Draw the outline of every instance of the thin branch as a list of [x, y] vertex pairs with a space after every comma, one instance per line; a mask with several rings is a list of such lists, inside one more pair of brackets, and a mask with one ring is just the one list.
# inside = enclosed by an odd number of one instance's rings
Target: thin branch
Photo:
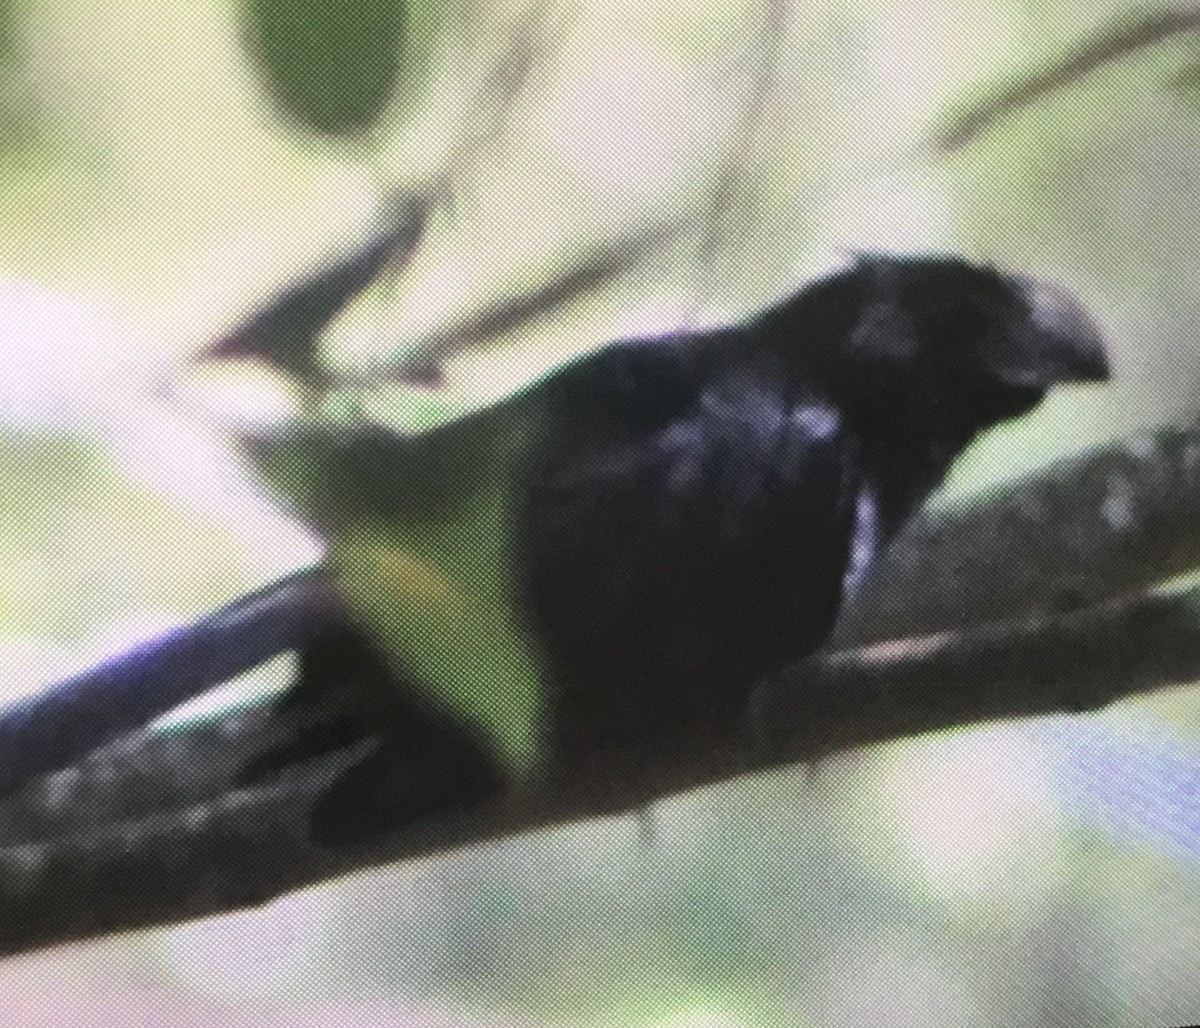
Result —
[[509, 293], [501, 299], [484, 303], [466, 314], [439, 327], [437, 331], [411, 340], [409, 346], [414, 355], [405, 358], [405, 367], [421, 368], [426, 364], [436, 365], [470, 349], [480, 349], [499, 336], [558, 313], [615, 281], [669, 246], [684, 233], [686, 227], [676, 219], [665, 219], [591, 243], [554, 268], [552, 276], [523, 291]]
[[1200, 421], [1183, 426], [1155, 429], [1081, 454], [1024, 477], [1000, 493], [965, 500], [952, 509], [926, 509], [891, 546], [868, 587], [849, 607], [830, 644], [836, 649], [886, 638], [916, 636], [998, 620], [1034, 617], [1142, 591], [1200, 567], [1200, 538], [1195, 515], [1200, 506]]
[[[739, 175], [743, 170], [747, 155], [753, 152], [753, 137], [761, 128], [782, 50], [785, 44], [791, 12], [791, 0], [767, 0], [761, 30], [752, 37], [747, 53], [761, 55], [740, 115], [735, 124], [711, 192], [711, 215], [707, 220], [707, 229], [702, 233], [697, 249], [696, 266], [710, 278], [721, 266], [717, 252], [722, 242], [729, 235], [733, 203]], [[700, 287], [698, 294], [703, 297], [712, 290]]]
[[386, 224], [354, 249], [344, 251], [293, 285], [280, 291], [274, 299], [203, 350], [202, 359], [216, 359], [272, 353], [280, 365], [303, 377], [319, 381], [319, 369], [314, 360], [315, 341], [319, 332], [327, 326], [355, 294], [364, 289], [389, 266], [401, 270], [413, 257], [423, 239], [438, 196], [434, 194], [396, 197], [384, 211]]
[[1047, 62], [985, 87], [975, 101], [965, 106], [936, 130], [926, 145], [936, 153], [949, 154], [965, 148], [1002, 121], [1029, 108], [1053, 94], [1071, 87], [1102, 68], [1175, 36], [1200, 30], [1200, 5], [1186, 3], [1163, 10], [1144, 12], [1132, 18], [1126, 15], [1101, 27], [1090, 36], [1076, 41], [1067, 52]]
[[[701, 736], [656, 741], [582, 766], [564, 767], [542, 785], [451, 819], [416, 825], [396, 838], [360, 851], [329, 852], [312, 847], [304, 834], [305, 812], [330, 768], [293, 772], [269, 789], [227, 792], [229, 772], [269, 726], [269, 711], [257, 708], [170, 734], [144, 732], [0, 805], [0, 837], [23, 841], [0, 849], [0, 952], [239, 908], [348, 871], [551, 824], [642, 807], [667, 794], [796, 761], [811, 761], [836, 750], [982, 720], [1096, 708], [1126, 694], [1200, 678], [1200, 621], [1196, 591], [1139, 594], [1152, 576], [1167, 578], [1198, 563], [1194, 515], [1200, 480], [1200, 435], [1194, 427], [1170, 430], [1091, 453], [1033, 475], [988, 501], [929, 513], [901, 540], [894, 560], [881, 572], [878, 592], [861, 596], [841, 639], [884, 640], [913, 625], [937, 623], [940, 634], [837, 652], [806, 664], [761, 691], [746, 724], [710, 725]], [[902, 621], [899, 598], [906, 593], [917, 614]], [[1037, 591], [1039, 579], [1057, 596], [1048, 605]], [[163, 764], [182, 780], [163, 785]], [[1046, 612], [1087, 598], [1086, 608]], [[1008, 622], [980, 624], [1003, 609]]]
[[328, 620], [337, 601], [320, 572], [302, 572], [238, 601], [190, 626], [163, 634], [94, 668], [64, 680], [4, 711], [0, 726], [0, 796], [33, 777], [59, 767], [282, 652], [296, 648]]
[[1131, 694], [1194, 681], [1200, 677], [1200, 588], [1113, 601], [1045, 619], [1003, 623], [909, 640], [898, 640], [831, 654], [798, 670], [791, 680], [770, 689], [757, 705], [763, 725], [786, 725], [781, 759], [806, 759], [871, 742], [991, 719], [1093, 710]]
[[0, 953], [106, 932], [174, 921], [261, 903], [298, 887], [370, 866], [570, 820], [641, 807], [665, 794], [796, 761], [810, 762], [837, 750], [984, 719], [1094, 707], [1139, 689], [1200, 676], [1200, 625], [1195, 592], [1123, 602], [1037, 624], [1000, 627], [908, 645], [894, 644], [835, 656], [798, 670], [791, 680], [778, 683], [756, 705], [754, 744], [748, 751], [736, 732], [664, 751], [656, 747], [629, 752], [529, 794], [413, 829], [386, 844], [361, 851], [324, 851], [307, 840], [305, 810], [324, 780], [319, 774], [292, 777], [275, 788], [231, 793], [213, 802], [138, 821], [105, 825], [42, 842], [0, 849]]

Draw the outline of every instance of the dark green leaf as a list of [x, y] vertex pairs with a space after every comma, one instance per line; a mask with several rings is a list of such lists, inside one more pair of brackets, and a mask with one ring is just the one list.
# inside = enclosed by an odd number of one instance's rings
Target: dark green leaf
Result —
[[245, 0], [244, 11], [247, 41], [275, 96], [287, 113], [308, 127], [324, 133], [342, 135], [359, 132], [377, 118], [396, 92], [407, 50], [408, 10], [403, 0]]

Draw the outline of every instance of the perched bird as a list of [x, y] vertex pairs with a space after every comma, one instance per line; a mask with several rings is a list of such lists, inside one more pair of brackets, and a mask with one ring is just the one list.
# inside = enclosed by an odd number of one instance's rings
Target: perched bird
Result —
[[[822, 645], [846, 594], [977, 433], [1032, 410], [1055, 383], [1107, 377], [1105, 349], [1095, 323], [1077, 302], [1056, 287], [954, 258], [866, 256], [737, 326], [614, 343], [558, 368], [518, 393], [425, 433], [399, 434], [380, 420], [376, 401], [324, 374], [310, 383], [300, 415], [284, 429], [245, 437], [245, 445], [268, 479], [328, 540], [327, 563], [347, 613], [301, 645], [297, 683], [283, 703], [296, 733], [246, 769], [251, 779], [350, 742], [374, 741], [330, 786], [313, 811], [313, 837], [330, 844], [355, 842], [421, 818], [466, 806], [560, 768], [615, 758], [636, 745], [681, 753], [721, 737], [742, 721], [753, 688]], [[273, 354], [269, 333], [240, 348], [294, 375], [317, 361], [289, 335], [286, 354]]]

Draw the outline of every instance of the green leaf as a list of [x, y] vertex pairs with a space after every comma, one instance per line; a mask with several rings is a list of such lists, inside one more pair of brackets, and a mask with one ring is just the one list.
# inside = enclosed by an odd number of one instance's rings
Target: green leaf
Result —
[[246, 442], [264, 474], [328, 539], [328, 561], [350, 610], [383, 649], [398, 677], [475, 727], [514, 774], [524, 778], [536, 770], [542, 750], [546, 693], [541, 651], [524, 618], [517, 595], [515, 519], [516, 492], [543, 424], [541, 392], [533, 389], [422, 434], [398, 435], [349, 402], [319, 405], [281, 434]]
[[400, 0], [245, 0], [244, 15], [247, 42], [278, 101], [290, 116], [322, 134], [347, 135], [362, 131], [378, 118], [405, 77], [405, 62], [412, 61], [412, 10]]

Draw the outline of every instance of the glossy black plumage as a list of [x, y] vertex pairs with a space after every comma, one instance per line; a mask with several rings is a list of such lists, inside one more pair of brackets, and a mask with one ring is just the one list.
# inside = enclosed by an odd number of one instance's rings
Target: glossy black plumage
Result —
[[781, 382], [769, 361], [746, 360], [725, 368], [724, 350], [740, 340], [714, 337], [622, 345], [595, 356], [583, 367], [566, 372], [554, 390], [561, 415], [531, 480], [520, 540], [533, 619], [545, 641], [556, 687], [554, 735], [565, 754], [578, 747], [617, 746], [634, 737], [670, 737], [698, 720], [724, 724], [739, 714], [754, 682], [818, 646], [832, 626], [849, 560], [860, 489], [861, 442], [844, 425], [838, 409], [814, 391]]
[[[564, 368], [538, 386], [547, 417], [524, 471], [514, 531], [521, 602], [549, 663], [550, 765], [597, 760], [623, 747], [651, 743], [670, 750], [739, 730], [753, 687], [820, 647], [832, 628], [845, 593], [978, 432], [1032, 409], [1055, 382], [1105, 377], [1105, 354], [1095, 327], [1075, 301], [1051, 287], [956, 260], [867, 258], [735, 328], [614, 344]], [[332, 787], [313, 817], [316, 837], [334, 842], [359, 839], [432, 812], [479, 801], [503, 786], [503, 772], [489, 765], [483, 745], [398, 686], [362, 731], [377, 736], [378, 748]], [[316, 642], [304, 658], [297, 696], [306, 704], [327, 705], [361, 638]], [[456, 766], [464, 772], [431, 791], [417, 782], [424, 773], [451, 776]], [[440, 756], [427, 768], [430, 746], [413, 746], [425, 724]], [[340, 648], [334, 661], [320, 658], [330, 644]]]

